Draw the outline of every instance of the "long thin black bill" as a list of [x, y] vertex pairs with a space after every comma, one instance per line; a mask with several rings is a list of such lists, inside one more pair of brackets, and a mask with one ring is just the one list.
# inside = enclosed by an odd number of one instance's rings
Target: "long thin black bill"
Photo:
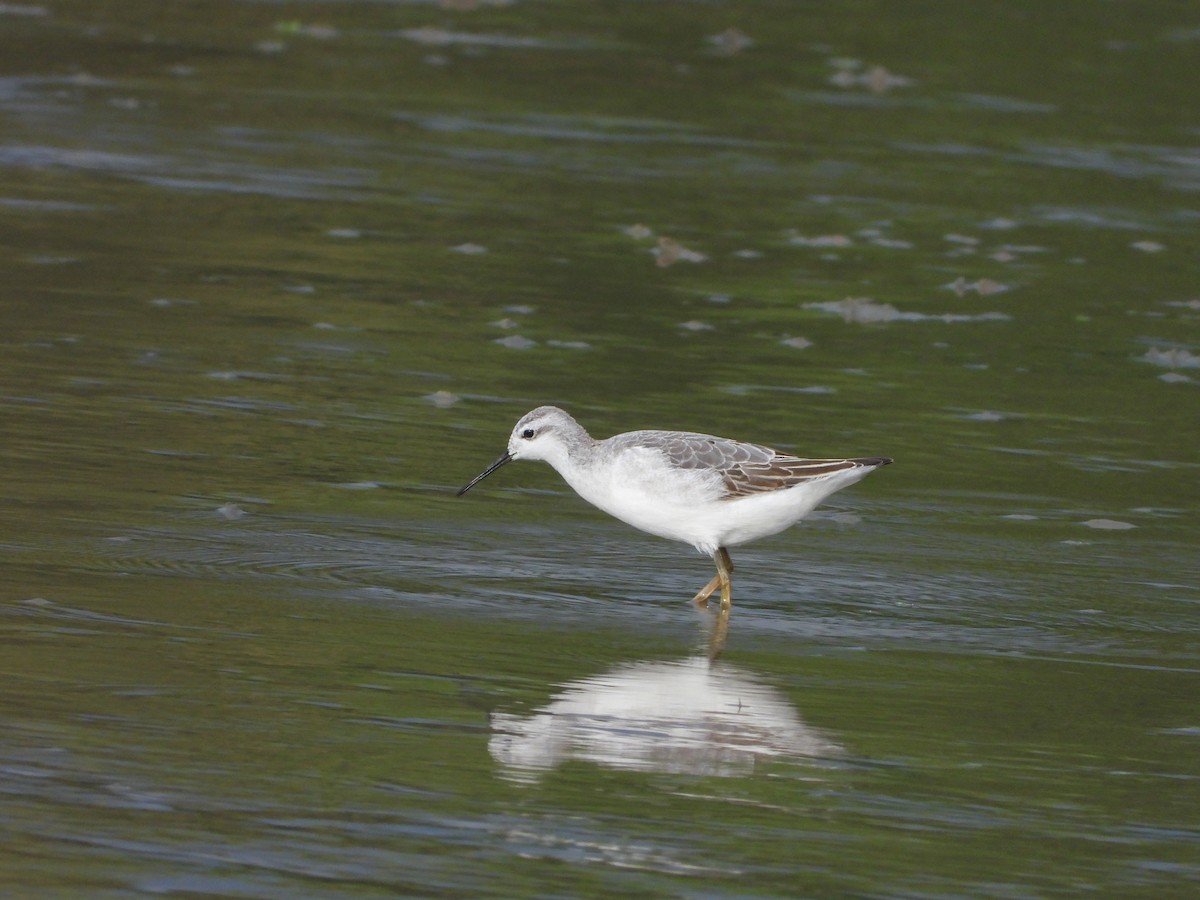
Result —
[[504, 465], [511, 461], [512, 458], [506, 450], [497, 460], [485, 469], [485, 470], [456, 492], [456, 496], [461, 496], [478, 483]]

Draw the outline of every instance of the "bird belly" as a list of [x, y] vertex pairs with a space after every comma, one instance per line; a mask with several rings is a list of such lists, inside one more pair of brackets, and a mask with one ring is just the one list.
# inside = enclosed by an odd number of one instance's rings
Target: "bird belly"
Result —
[[788, 488], [726, 500], [698, 511], [698, 517], [708, 520], [703, 530], [711, 537], [711, 542], [700, 548], [707, 552], [712, 552], [709, 546], [728, 547], [738, 546], [782, 531], [792, 526], [811, 513], [829, 495], [859, 480], [871, 471], [864, 468], [841, 471]]
[[721, 493], [720, 481], [713, 473], [698, 469], [688, 470], [670, 469], [657, 464], [657, 454], [649, 459], [628, 450], [625, 455], [605, 472], [563, 472], [565, 478], [581, 497], [605, 512], [638, 529], [665, 538], [698, 546], [709, 543], [709, 521], [697, 512], [709, 507], [725, 505], [719, 500]]
[[690, 544], [705, 554], [714, 554], [719, 547], [733, 547], [783, 531], [810, 513], [827, 496], [867, 475], [871, 470], [867, 468], [842, 470], [787, 488], [724, 500], [721, 480], [714, 471], [699, 469], [669, 469], [634, 460], [631, 454], [599, 477], [597, 472], [563, 471], [564, 477], [582, 498], [631, 526], [660, 537]]

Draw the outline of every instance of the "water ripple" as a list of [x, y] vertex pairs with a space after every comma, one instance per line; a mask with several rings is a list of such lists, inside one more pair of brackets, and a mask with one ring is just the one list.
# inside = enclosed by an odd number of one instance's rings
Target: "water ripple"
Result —
[[27, 169], [61, 168], [118, 175], [149, 184], [182, 190], [194, 190], [224, 193], [250, 193], [297, 199], [364, 199], [366, 189], [376, 180], [373, 172], [356, 169], [332, 169], [310, 170], [221, 161], [200, 156], [191, 159], [175, 156], [130, 154], [99, 150], [38, 146], [0, 145], [0, 167]]

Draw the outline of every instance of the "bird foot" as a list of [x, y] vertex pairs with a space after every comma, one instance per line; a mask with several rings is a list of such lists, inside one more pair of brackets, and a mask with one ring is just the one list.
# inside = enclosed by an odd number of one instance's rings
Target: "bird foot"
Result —
[[[719, 574], [709, 581], [693, 598], [691, 602], [696, 606], [700, 608], [706, 608], [708, 604], [708, 598], [720, 587], [722, 586]], [[727, 605], [724, 600], [724, 591], [723, 594], [723, 605]]]

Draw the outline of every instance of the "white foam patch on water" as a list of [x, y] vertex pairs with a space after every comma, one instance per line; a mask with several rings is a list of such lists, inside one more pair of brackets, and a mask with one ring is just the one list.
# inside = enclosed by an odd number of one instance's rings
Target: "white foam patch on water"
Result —
[[900, 310], [891, 304], [878, 302], [868, 298], [849, 297], [842, 300], [803, 304], [803, 308], [840, 315], [847, 323], [868, 324], [899, 322], [932, 322], [955, 323], [1006, 321], [1012, 317], [1000, 312], [987, 312], [975, 314], [944, 313], [940, 314], [930, 314]]

